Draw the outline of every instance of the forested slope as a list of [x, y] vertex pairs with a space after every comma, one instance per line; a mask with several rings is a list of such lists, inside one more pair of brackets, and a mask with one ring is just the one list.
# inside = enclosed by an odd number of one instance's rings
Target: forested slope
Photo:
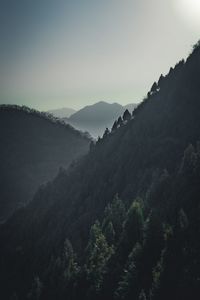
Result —
[[59, 167], [67, 168], [72, 161], [82, 155], [87, 153], [90, 141], [87, 137], [82, 135], [71, 127], [63, 124], [51, 116], [25, 107], [0, 105], [0, 139], [1, 141], [0, 154], [0, 218], [3, 222], [17, 208], [26, 204], [31, 200], [34, 194], [40, 185], [55, 177], [58, 172]]
[[7, 297], [14, 295], [20, 299], [45, 299], [131, 299], [144, 300], [191, 299], [192, 295], [200, 295], [200, 245], [199, 241], [200, 223], [199, 181], [200, 177], [200, 149], [198, 141], [200, 140], [200, 46], [196, 45], [186, 62], [181, 61], [165, 77], [161, 76], [158, 82], [153, 85], [146, 98], [134, 111], [132, 116], [126, 113], [123, 120], [119, 118], [111, 132], [106, 131], [102, 139], [90, 146], [90, 153], [71, 168], [69, 172], [61, 171], [54, 181], [39, 190], [28, 207], [15, 214], [0, 230], [1, 252], [1, 272], [2, 294]]

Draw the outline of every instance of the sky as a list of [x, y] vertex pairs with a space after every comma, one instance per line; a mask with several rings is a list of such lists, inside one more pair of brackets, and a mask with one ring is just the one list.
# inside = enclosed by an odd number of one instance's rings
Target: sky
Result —
[[140, 102], [160, 75], [168, 73], [169, 69], [182, 59], [187, 57], [195, 43], [200, 39], [200, 0], [45, 0], [0, 0], [0, 104], [13, 104], [26, 105], [41, 110], [45, 110], [63, 107], [70, 107], [76, 109], [99, 101], [116, 102], [123, 104]]

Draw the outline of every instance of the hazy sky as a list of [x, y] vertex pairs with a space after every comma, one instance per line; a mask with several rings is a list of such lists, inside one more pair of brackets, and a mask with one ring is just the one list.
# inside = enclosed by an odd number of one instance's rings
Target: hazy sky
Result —
[[190, 53], [191, 47], [200, 37], [200, 0], [4, 0], [0, 0], [0, 103], [24, 104], [39, 109], [47, 109], [63, 107], [71, 107], [76, 109], [88, 104], [103, 100], [109, 102], [118, 102], [122, 104], [141, 101], [148, 91], [154, 81], [158, 79], [161, 73], [166, 74], [171, 66]]

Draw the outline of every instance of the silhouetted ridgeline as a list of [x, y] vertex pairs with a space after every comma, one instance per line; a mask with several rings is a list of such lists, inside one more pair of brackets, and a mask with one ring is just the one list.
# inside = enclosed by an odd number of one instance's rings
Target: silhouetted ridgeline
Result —
[[74, 109], [64, 107], [59, 109], [54, 109], [47, 111], [49, 113], [56, 117], [61, 118], [68, 118], [77, 111], [74, 110]]
[[90, 139], [70, 126], [48, 114], [44, 113], [25, 107], [6, 105], [0, 105], [0, 137], [1, 141], [0, 154], [0, 217], [1, 221], [5, 220], [15, 209], [29, 202], [40, 185], [53, 178], [57, 174], [59, 167], [63, 167], [67, 168], [70, 163], [79, 156], [85, 154], [89, 148]]
[[130, 104], [126, 106], [123, 107], [123, 106], [117, 103], [112, 103], [112, 104], [102, 101], [101, 101], [92, 105], [86, 106], [73, 114], [68, 118], [64, 118], [63, 120], [67, 123], [71, 124], [71, 125], [80, 130], [89, 132], [93, 137], [97, 138], [98, 136], [102, 136], [104, 131], [106, 127], [110, 128], [111, 127], [113, 122], [121, 115], [122, 115], [127, 108], [132, 111], [137, 105], [135, 104]]
[[0, 227], [1, 256], [0, 277], [2, 298], [8, 298], [12, 296], [16, 299], [68, 299], [73, 300], [88, 299], [163, 300], [173, 299], [189, 300], [200, 295], [200, 204], [199, 200], [200, 190], [200, 110], [200, 48], [198, 44], [186, 62], [182, 61], [173, 68], [166, 77], [161, 76], [158, 83], [154, 84], [146, 99], [134, 110], [132, 117], [128, 111], [114, 123], [112, 131], [106, 130], [103, 137], [95, 144], [91, 144], [90, 153], [70, 168], [69, 172], [61, 171], [54, 181], [39, 189], [31, 203], [25, 208], [20, 210], [5, 224]]

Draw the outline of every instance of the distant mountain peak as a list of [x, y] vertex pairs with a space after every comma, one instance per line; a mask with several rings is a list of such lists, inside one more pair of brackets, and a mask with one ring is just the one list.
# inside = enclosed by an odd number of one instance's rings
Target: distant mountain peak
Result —
[[93, 137], [103, 136], [102, 135], [106, 128], [111, 128], [114, 122], [118, 117], [122, 115], [127, 108], [115, 102], [113, 103], [109, 103], [104, 101], [100, 101], [96, 103], [91, 105], [89, 105], [84, 107], [72, 115], [67, 119], [65, 119], [66, 122], [70, 124], [76, 128], [80, 130], [89, 132]]
[[69, 117], [77, 111], [71, 108], [65, 107], [63, 107], [61, 108], [49, 110], [47, 112], [52, 114], [54, 116], [60, 118], [67, 118]]
[[[102, 100], [100, 101], [99, 101], [93, 104], [94, 105], [106, 105], [110, 103], [107, 102]], [[92, 105], [91, 104], [91, 106], [92, 106]]]

